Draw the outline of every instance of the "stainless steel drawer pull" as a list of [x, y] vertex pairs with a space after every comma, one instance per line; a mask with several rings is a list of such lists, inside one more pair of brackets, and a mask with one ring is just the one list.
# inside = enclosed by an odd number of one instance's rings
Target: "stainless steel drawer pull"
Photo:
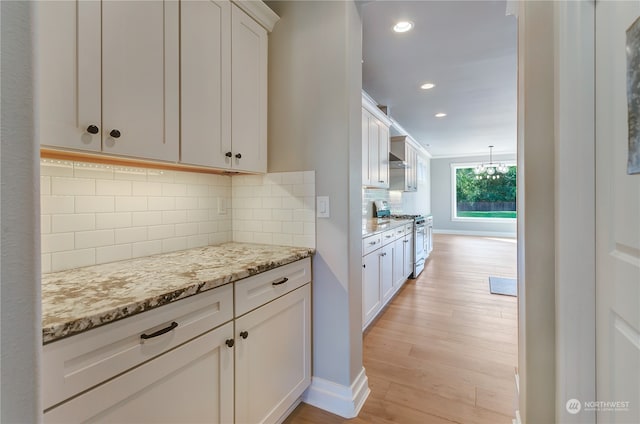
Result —
[[150, 334], [143, 333], [140, 336], [141, 339], [148, 339], [156, 337], [164, 334], [174, 329], [178, 326], [178, 323], [174, 321], [168, 326], [162, 329]]
[[278, 281], [272, 282], [272, 285], [275, 286], [283, 284], [287, 282], [288, 280], [289, 279], [285, 277]]

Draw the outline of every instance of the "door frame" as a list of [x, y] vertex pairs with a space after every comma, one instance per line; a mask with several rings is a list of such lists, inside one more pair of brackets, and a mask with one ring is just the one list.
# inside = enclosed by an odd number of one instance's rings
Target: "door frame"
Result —
[[[518, 48], [519, 97], [518, 102], [518, 166], [520, 171], [518, 209], [519, 338], [520, 410], [523, 422], [596, 423], [595, 414], [583, 411], [579, 414], [569, 414], [565, 405], [570, 398], [585, 401], [596, 400], [595, 361], [595, 127], [584, 123], [594, 123], [595, 64], [594, 59], [595, 23], [595, 3], [589, 0], [576, 2], [533, 2], [518, 0], [519, 43]], [[545, 195], [540, 189], [550, 191]]]

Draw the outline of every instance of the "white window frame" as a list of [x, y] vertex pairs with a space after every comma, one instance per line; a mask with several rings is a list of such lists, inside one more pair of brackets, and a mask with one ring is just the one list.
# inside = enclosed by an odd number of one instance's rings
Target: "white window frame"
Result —
[[[457, 191], [456, 170], [463, 168], [473, 168], [479, 163], [475, 162], [475, 163], [450, 163], [451, 171], [451, 221], [460, 222], [492, 223], [515, 223], [518, 218], [485, 218], [463, 217], [457, 217]], [[508, 161], [499, 161], [509, 167], [513, 166], [517, 166], [516, 160], [512, 160]]]

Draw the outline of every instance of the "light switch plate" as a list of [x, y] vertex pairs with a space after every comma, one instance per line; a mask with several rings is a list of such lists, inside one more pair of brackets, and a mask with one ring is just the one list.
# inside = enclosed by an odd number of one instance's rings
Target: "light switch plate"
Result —
[[224, 198], [218, 197], [217, 200], [217, 204], [218, 214], [221, 215], [225, 215], [227, 214], [227, 210], [226, 203]]
[[329, 218], [330, 216], [330, 204], [329, 197], [327, 196], [317, 196], [317, 202], [316, 207], [317, 217], [320, 218]]

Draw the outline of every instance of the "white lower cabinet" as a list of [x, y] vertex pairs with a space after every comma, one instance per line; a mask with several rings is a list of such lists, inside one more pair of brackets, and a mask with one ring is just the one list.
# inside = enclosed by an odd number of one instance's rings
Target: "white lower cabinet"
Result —
[[299, 402], [300, 397], [311, 381], [311, 260], [307, 258], [83, 333], [47, 344], [43, 348], [43, 390], [44, 423], [179, 423], [264, 424], [280, 422]]
[[294, 405], [311, 382], [310, 356], [311, 336], [311, 300], [310, 285], [307, 284], [263, 306], [236, 319], [235, 351], [236, 367], [235, 405], [237, 423], [265, 424], [278, 422]]
[[363, 239], [362, 304], [362, 314], [363, 330], [367, 328], [377, 315], [404, 283], [413, 271], [412, 224], [408, 224]]
[[198, 422], [217, 423], [233, 423], [234, 365], [233, 349], [225, 343], [233, 338], [233, 322], [228, 323], [131, 370], [46, 412], [43, 421], [47, 423], [178, 423]]

